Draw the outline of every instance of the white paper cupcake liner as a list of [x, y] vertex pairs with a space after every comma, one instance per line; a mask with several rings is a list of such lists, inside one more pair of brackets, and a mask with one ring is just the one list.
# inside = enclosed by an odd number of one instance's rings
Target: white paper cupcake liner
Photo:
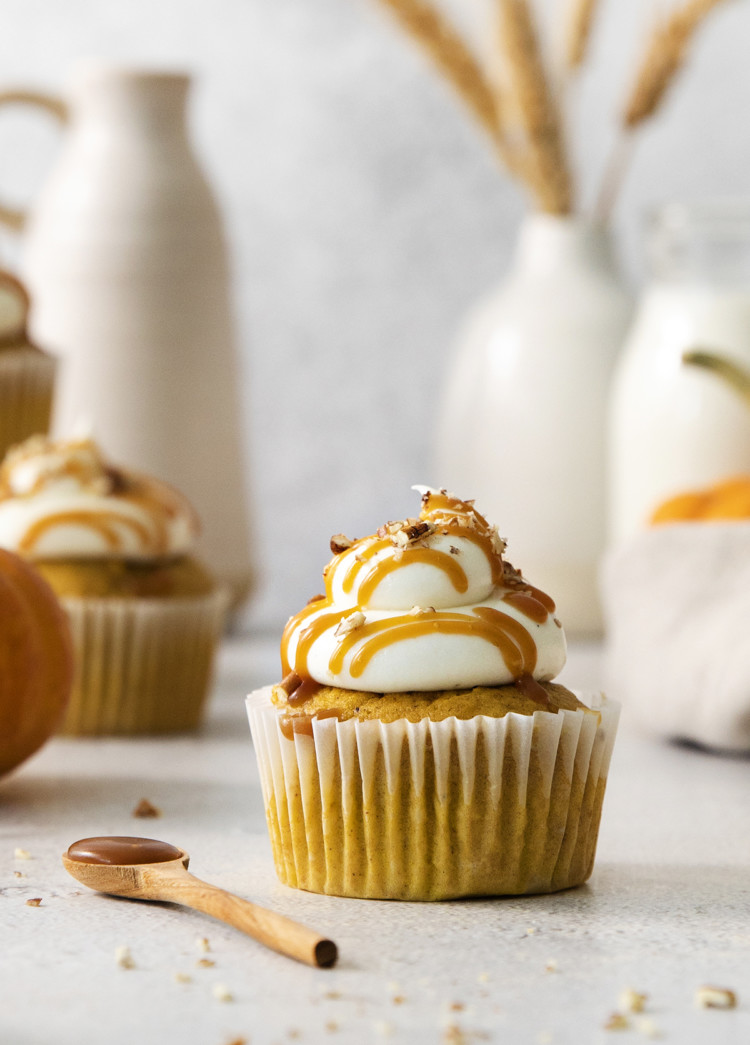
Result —
[[0, 460], [10, 447], [35, 434], [48, 434], [53, 397], [56, 366], [55, 358], [32, 348], [24, 347], [0, 349]]
[[212, 679], [213, 660], [228, 603], [227, 591], [221, 587], [206, 596], [182, 598], [61, 598], [72, 628], [77, 673], [72, 696], [61, 732], [78, 735], [161, 733], [194, 729], [199, 724]]
[[513, 713], [503, 717], [390, 722], [326, 719], [312, 720], [312, 737], [296, 732], [290, 740], [281, 730], [281, 714], [270, 704], [270, 687], [249, 695], [247, 705], [277, 872], [284, 883], [317, 892], [360, 897], [425, 900], [474, 895], [497, 895], [555, 891], [585, 882], [592, 870], [605, 785], [619, 714], [619, 705], [603, 702], [597, 715], [582, 711], [536, 712], [532, 717]]

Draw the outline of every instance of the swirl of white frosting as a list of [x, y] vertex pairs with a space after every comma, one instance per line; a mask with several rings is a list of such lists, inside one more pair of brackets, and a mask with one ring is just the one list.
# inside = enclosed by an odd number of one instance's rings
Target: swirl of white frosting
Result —
[[0, 469], [0, 546], [32, 559], [68, 559], [119, 558], [131, 560], [150, 560], [187, 553], [194, 544], [198, 531], [196, 515], [187, 500], [166, 484], [152, 478], [113, 468], [105, 462], [97, 445], [90, 439], [52, 442], [38, 435], [9, 451]]
[[331, 543], [337, 554], [325, 570], [326, 595], [312, 602], [289, 621], [282, 642], [282, 667], [316, 683], [369, 692], [425, 691], [503, 685], [528, 675], [539, 681], [550, 681], [563, 667], [566, 655], [565, 639], [550, 598], [532, 587], [502, 558], [505, 543], [473, 506], [443, 492], [417, 487], [423, 493], [420, 518], [385, 524], [376, 534], [354, 542], [336, 536]]

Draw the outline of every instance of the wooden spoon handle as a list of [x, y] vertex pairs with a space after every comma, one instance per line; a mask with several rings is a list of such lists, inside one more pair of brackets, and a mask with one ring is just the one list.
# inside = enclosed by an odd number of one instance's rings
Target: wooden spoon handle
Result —
[[335, 943], [312, 930], [284, 916], [243, 899], [197, 878], [186, 871], [182, 874], [165, 874], [157, 872], [149, 876], [149, 894], [152, 899], [173, 901], [203, 912], [237, 928], [266, 946], [292, 958], [316, 967], [332, 967], [337, 960], [337, 948]]

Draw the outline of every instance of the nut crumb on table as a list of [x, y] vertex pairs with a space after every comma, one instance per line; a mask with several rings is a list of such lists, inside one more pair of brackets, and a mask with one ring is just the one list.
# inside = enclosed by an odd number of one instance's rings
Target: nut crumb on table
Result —
[[735, 992], [731, 989], [709, 985], [703, 985], [696, 991], [694, 1000], [696, 1007], [703, 1008], [731, 1009], [736, 1007], [737, 1003], [737, 997]]
[[39, 907], [42, 903], [42, 897], [33, 897], [35, 898], [30, 898], [25, 901], [25, 905], [32, 907]]
[[157, 818], [162, 815], [161, 810], [150, 802], [147, 798], [142, 798], [133, 810], [131, 815], [135, 818]]
[[124, 945], [122, 946], [118, 946], [115, 950], [115, 963], [120, 967], [124, 969], [131, 969], [135, 968], [135, 963], [132, 957], [129, 947]]
[[645, 1005], [648, 999], [648, 995], [628, 987], [621, 992], [619, 998], [619, 1009], [623, 1012], [639, 1013], [644, 1011]]
[[649, 1016], [637, 1018], [635, 1022], [636, 1030], [645, 1037], [652, 1039], [658, 1039], [663, 1037], [661, 1030], [654, 1020]]

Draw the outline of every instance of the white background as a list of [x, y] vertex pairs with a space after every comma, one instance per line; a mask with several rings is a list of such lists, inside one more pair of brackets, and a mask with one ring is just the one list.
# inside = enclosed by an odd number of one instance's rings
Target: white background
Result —
[[[0, 45], [0, 84], [61, 90], [79, 58], [107, 58], [142, 66], [189, 69], [196, 77], [190, 115], [195, 145], [222, 203], [233, 261], [237, 315], [243, 359], [248, 472], [262, 580], [246, 621], [254, 628], [274, 627], [318, 590], [331, 532], [363, 535], [386, 519], [415, 512], [414, 482], [440, 483], [431, 466], [436, 404], [452, 341], [468, 306], [503, 276], [526, 200], [499, 171], [481, 134], [439, 79], [374, 0], [84, 0], [5, 0]], [[644, 210], [663, 199], [748, 194], [750, 156], [748, 55], [750, 4], [732, 0], [716, 13], [702, 33], [689, 68], [657, 122], [643, 133], [616, 216], [623, 265], [635, 284], [643, 279], [640, 231]], [[614, 135], [615, 115], [641, 36], [659, 5], [648, 0], [604, 0], [592, 54], [573, 101], [573, 135], [584, 204], [589, 204]], [[33, 193], [55, 153], [55, 131], [44, 119], [5, 109], [0, 115], [0, 192], [18, 202]], [[482, 36], [484, 0], [453, 0], [452, 6], [476, 40]], [[545, 0], [539, 8], [549, 26], [559, 23], [561, 3]], [[13, 261], [16, 247], [2, 234], [0, 259]]]

